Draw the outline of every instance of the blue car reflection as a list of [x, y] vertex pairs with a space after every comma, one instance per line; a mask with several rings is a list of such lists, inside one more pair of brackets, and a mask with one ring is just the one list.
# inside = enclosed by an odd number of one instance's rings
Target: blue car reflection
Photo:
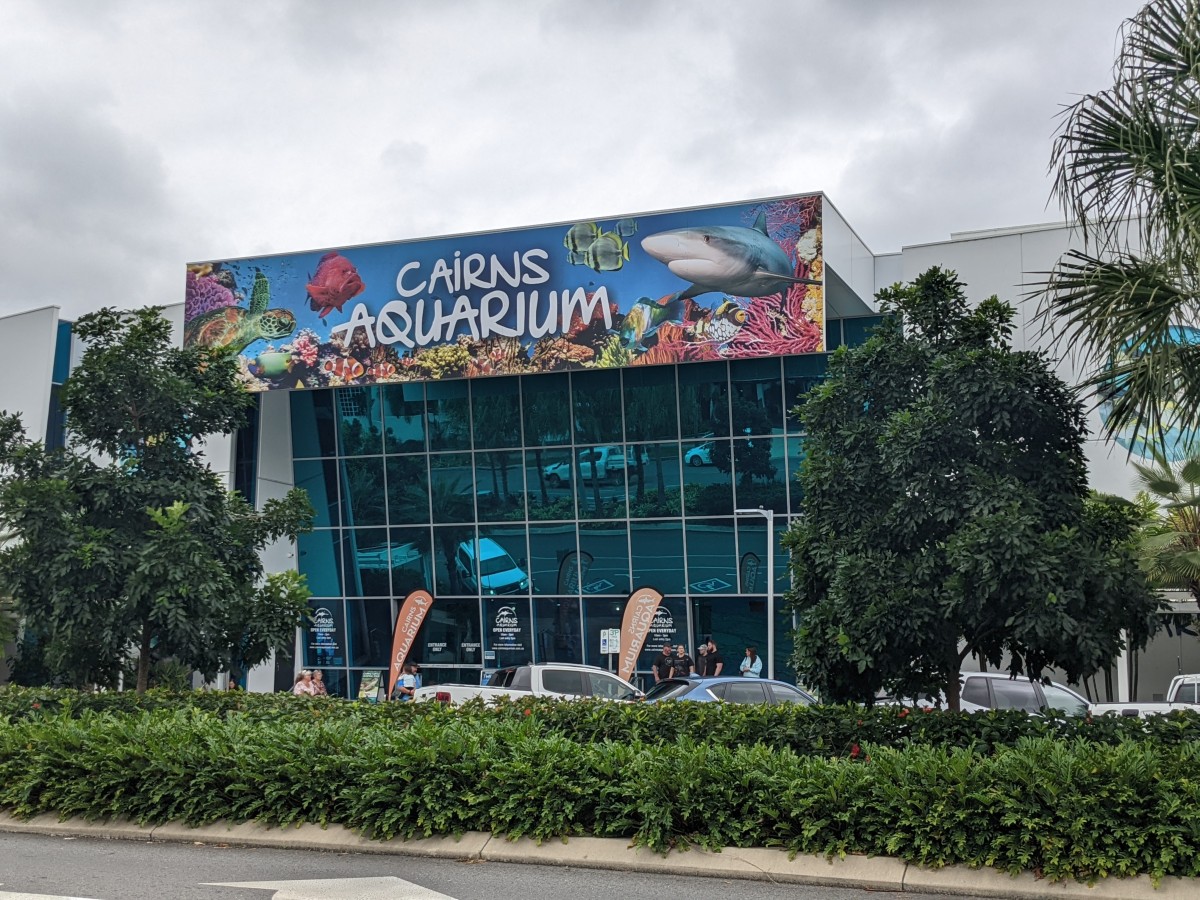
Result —
[[681, 700], [702, 702], [757, 703], [814, 705], [818, 702], [813, 696], [794, 686], [775, 680], [741, 677], [736, 676], [707, 678], [691, 676], [663, 680], [647, 692], [643, 702], [654, 702], [668, 700]]

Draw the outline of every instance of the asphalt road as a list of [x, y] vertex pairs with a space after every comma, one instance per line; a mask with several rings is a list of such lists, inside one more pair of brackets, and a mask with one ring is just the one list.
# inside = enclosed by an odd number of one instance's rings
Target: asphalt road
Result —
[[[179, 844], [0, 833], [0, 900], [27, 900], [28, 895], [105, 900], [231, 900], [235, 898], [291, 900], [560, 900], [660, 900], [664, 897], [737, 897], [741, 900], [901, 900], [933, 900], [934, 895], [869, 891], [853, 889], [558, 867], [311, 851], [235, 848], [218, 844]], [[221, 885], [267, 882], [256, 888]], [[319, 884], [286, 884], [316, 879], [327, 880]]]

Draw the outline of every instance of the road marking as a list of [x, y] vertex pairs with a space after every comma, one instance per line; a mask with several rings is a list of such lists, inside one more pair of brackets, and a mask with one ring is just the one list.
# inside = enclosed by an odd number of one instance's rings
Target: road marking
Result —
[[[224, 883], [207, 883], [211, 886], [219, 886], [269, 890], [276, 890], [272, 900], [455, 900], [449, 896], [392, 876], [373, 877]], [[8, 900], [1, 893], [0, 900]]]
[[57, 895], [49, 895], [0, 891], [0, 900], [94, 900], [94, 898], [69, 897]]

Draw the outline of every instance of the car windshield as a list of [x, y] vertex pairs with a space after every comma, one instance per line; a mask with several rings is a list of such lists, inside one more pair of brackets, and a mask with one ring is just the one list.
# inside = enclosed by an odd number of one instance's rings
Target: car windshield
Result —
[[509, 571], [517, 567], [510, 556], [506, 555], [503, 555], [480, 560], [480, 570], [481, 576], [487, 576]]
[[688, 681], [671, 679], [658, 683], [645, 694], [645, 700], [657, 700], [675, 698], [687, 693], [691, 686]]

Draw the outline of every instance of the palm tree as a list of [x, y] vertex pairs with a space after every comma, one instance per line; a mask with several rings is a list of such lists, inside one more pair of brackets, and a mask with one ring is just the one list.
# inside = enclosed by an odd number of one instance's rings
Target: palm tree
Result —
[[1159, 454], [1154, 466], [1137, 465], [1139, 487], [1145, 492], [1139, 497], [1150, 510], [1149, 521], [1142, 531], [1142, 567], [1151, 585], [1160, 589], [1187, 591], [1200, 602], [1200, 456], [1192, 457], [1174, 467]]
[[1083, 234], [1083, 248], [1064, 255], [1041, 287], [1045, 322], [1062, 327], [1062, 339], [1095, 373], [1086, 384], [1100, 400], [1112, 404], [1105, 428], [1111, 437], [1128, 429], [1134, 442], [1159, 443], [1172, 428], [1192, 429], [1200, 415], [1200, 345], [1187, 342], [1200, 316], [1200, 0], [1153, 0], [1123, 26], [1112, 88], [1086, 96], [1066, 109], [1054, 146], [1050, 171], [1055, 177], [1054, 193]]

